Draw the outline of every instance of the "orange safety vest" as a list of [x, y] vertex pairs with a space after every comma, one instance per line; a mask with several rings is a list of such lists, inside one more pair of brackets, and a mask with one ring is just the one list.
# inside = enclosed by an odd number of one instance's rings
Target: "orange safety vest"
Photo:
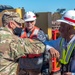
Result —
[[[38, 33], [39, 29], [39, 28], [35, 26], [29, 38], [33, 39], [33, 38], [37, 38]], [[25, 29], [21, 36], [19, 37], [24, 38], [28, 38], [27, 36], [26, 29], [25, 27]]]
[[[39, 28], [35, 26], [32, 32], [32, 33], [29, 38], [33, 39], [33, 38], [37, 38], [38, 32], [40, 29]], [[28, 58], [26, 57], [31, 58], [42, 56], [40, 55], [42, 54], [29, 54], [26, 56], [22, 56], [22, 58]], [[28, 38], [27, 36], [26, 29], [26, 27], [23, 33], [22, 32], [21, 38]]]

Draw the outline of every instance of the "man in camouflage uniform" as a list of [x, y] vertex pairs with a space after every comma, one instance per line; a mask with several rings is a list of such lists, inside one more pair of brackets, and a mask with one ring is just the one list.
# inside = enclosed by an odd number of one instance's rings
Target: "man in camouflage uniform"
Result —
[[[4, 26], [0, 28], [0, 75], [18, 75], [17, 71], [18, 67], [17, 69], [18, 64], [18, 60], [20, 57], [25, 55], [26, 56], [31, 53], [32, 54], [36, 53], [35, 54], [43, 53], [45, 48], [45, 47], [40, 41], [28, 39], [29, 38], [23, 39], [22, 39], [18, 37], [13, 34], [14, 33], [14, 29], [17, 27], [22, 27], [20, 26], [22, 22], [23, 24], [23, 22], [22, 18], [21, 20], [18, 14], [14, 12], [5, 12], [3, 15], [2, 19], [3, 25]], [[38, 51], [35, 51], [36, 50]]]

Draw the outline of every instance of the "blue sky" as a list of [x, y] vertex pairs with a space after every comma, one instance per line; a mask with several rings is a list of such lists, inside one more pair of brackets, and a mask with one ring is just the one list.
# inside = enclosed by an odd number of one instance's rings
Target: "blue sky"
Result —
[[9, 5], [15, 8], [21, 7], [20, 8], [24, 7], [26, 11], [30, 11], [39, 12], [53, 12], [57, 11], [55, 10], [59, 8], [61, 9], [62, 8], [66, 8], [66, 10], [74, 9], [75, 7], [75, 0], [0, 0], [0, 4], [5, 5]]

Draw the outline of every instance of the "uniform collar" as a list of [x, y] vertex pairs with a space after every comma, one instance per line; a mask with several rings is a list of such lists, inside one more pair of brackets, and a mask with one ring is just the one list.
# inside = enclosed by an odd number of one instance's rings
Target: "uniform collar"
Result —
[[75, 40], [75, 34], [72, 39], [67, 43], [67, 46]]

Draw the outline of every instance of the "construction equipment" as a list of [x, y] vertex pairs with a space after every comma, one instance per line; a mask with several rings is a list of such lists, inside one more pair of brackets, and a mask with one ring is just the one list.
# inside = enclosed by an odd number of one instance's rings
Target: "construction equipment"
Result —
[[37, 26], [43, 30], [46, 34], [48, 34], [50, 40], [52, 37], [52, 30], [51, 17], [51, 15], [52, 17], [51, 12], [38, 12], [38, 14], [37, 12], [38, 16], [36, 20], [36, 26]]
[[[52, 73], [56, 73], [56, 72], [60, 71], [60, 64], [57, 58], [53, 57], [55, 58], [52, 58]], [[52, 30], [52, 39], [55, 40], [60, 36], [59, 30], [55, 29], [57, 30]]]
[[52, 39], [55, 40], [60, 36], [59, 30], [55, 29], [57, 30], [52, 30]]
[[58, 60], [56, 60], [58, 59], [54, 57], [53, 59], [52, 57], [52, 72], [56, 72], [60, 70], [60, 65]]

